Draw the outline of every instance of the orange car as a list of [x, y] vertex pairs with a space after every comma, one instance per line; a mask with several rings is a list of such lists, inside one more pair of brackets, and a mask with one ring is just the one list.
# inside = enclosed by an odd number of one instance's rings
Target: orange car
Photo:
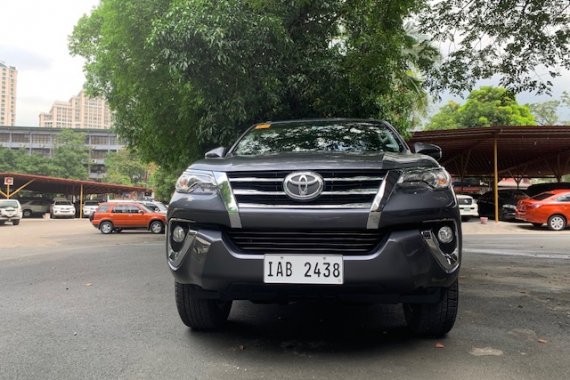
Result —
[[546, 223], [549, 229], [557, 231], [565, 229], [570, 218], [570, 190], [566, 189], [553, 190], [539, 194], [531, 198], [522, 200], [518, 202], [516, 210], [516, 218], [528, 222], [532, 223], [534, 227], [539, 227]]
[[164, 233], [166, 221], [166, 214], [155, 212], [138, 203], [132, 202], [107, 202], [101, 204], [90, 216], [90, 220], [94, 227], [99, 229], [104, 234], [109, 234], [113, 232], [120, 232], [125, 229], [146, 229], [156, 234]]

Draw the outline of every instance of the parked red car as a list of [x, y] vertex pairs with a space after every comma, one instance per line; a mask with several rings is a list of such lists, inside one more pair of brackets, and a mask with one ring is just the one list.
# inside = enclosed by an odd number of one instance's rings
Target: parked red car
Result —
[[570, 218], [570, 190], [566, 189], [558, 189], [539, 194], [531, 198], [522, 200], [518, 202], [516, 212], [516, 218], [528, 222], [532, 223], [534, 227], [539, 227], [546, 223], [549, 229], [557, 231], [565, 229]]

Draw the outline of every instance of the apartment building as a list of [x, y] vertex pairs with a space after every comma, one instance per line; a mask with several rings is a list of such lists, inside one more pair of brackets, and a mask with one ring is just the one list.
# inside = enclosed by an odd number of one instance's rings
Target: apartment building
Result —
[[109, 129], [112, 125], [112, 115], [109, 107], [105, 100], [101, 98], [89, 98], [82, 89], [77, 96], [73, 96], [68, 102], [60, 101], [55, 101], [49, 113], [40, 113], [39, 118], [39, 126], [47, 128], [63, 128], [86, 129]]
[[[54, 149], [57, 136], [61, 129], [53, 128], [23, 127], [14, 127], [0, 126], [0, 147], [23, 150], [27, 151], [30, 154], [41, 154], [47, 157], [51, 157]], [[100, 180], [104, 178], [106, 173], [105, 160], [106, 156], [111, 152], [115, 152], [125, 147], [115, 134], [101, 129], [76, 129], [85, 135], [85, 145], [88, 147], [90, 156], [89, 167], [89, 179], [94, 180]]]
[[17, 77], [18, 72], [15, 67], [9, 66], [2, 62], [0, 62], [0, 125], [12, 126], [15, 125], [16, 115], [16, 99]]

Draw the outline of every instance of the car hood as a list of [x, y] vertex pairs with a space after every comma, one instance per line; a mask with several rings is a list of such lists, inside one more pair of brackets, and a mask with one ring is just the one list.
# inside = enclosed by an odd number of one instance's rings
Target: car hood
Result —
[[338, 153], [280, 153], [271, 155], [255, 156], [241, 156], [201, 160], [191, 165], [190, 169], [208, 170], [224, 172], [257, 171], [279, 171], [308, 169], [315, 170], [385, 170], [416, 167], [438, 167], [439, 165], [436, 160], [426, 155], [407, 153], [354, 154]]

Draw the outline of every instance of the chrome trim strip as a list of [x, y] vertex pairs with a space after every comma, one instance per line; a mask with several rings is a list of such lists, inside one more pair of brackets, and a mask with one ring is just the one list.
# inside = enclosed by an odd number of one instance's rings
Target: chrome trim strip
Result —
[[270, 205], [264, 204], [242, 203], [238, 203], [239, 207], [242, 209], [249, 208], [278, 210], [279, 209], [369, 209], [371, 204], [369, 203], [354, 203], [350, 204], [330, 205], [307, 205], [303, 204], [293, 205]]
[[239, 178], [229, 178], [230, 183], [239, 182], [281, 182], [283, 181], [285, 177], [281, 178], [268, 178], [248, 177], [243, 177]]
[[[355, 194], [364, 195], [368, 194], [372, 195], [373, 194], [377, 194], [378, 189], [374, 189], [368, 188], [370, 189], [356, 189], [345, 191], [323, 191], [320, 195], [350, 195]], [[237, 189], [232, 192], [236, 195], [266, 195], [285, 196], [287, 193], [280, 191], [265, 191], [246, 189]]]
[[[322, 178], [327, 182], [332, 182], [367, 181], [381, 181], [385, 177], [354, 176], [356, 177], [337, 177], [339, 178], [334, 177]], [[281, 178], [274, 178], [252, 177], [243, 177], [229, 178], [230, 183], [243, 182], [281, 182], [284, 180], [285, 176]]]
[[283, 196], [287, 195], [282, 191], [263, 191], [247, 189], [238, 189], [234, 190], [234, 195], [268, 195]]
[[459, 257], [459, 242], [458, 229], [454, 220], [453, 222], [454, 226], [456, 243], [456, 247], [451, 254], [447, 254], [440, 249], [439, 243], [435, 235], [431, 229], [422, 231], [421, 234], [435, 260], [436, 260], [442, 269], [447, 273], [451, 273], [455, 271], [459, 266], [460, 262]]
[[225, 172], [213, 172], [218, 188], [219, 192], [229, 216], [231, 228], [242, 228], [238, 205], [232, 191], [231, 185]]
[[339, 178], [334, 177], [328, 178], [324, 178], [325, 182], [335, 182], [356, 181], [379, 181], [383, 180], [384, 177], [375, 177], [361, 176], [358, 176], [354, 177], [337, 177]]
[[379, 228], [382, 211], [393, 191], [395, 186], [401, 178], [402, 172], [399, 170], [389, 170], [387, 173], [378, 190], [376, 197], [375, 197], [371, 207], [367, 224], [367, 229], [377, 229]]

